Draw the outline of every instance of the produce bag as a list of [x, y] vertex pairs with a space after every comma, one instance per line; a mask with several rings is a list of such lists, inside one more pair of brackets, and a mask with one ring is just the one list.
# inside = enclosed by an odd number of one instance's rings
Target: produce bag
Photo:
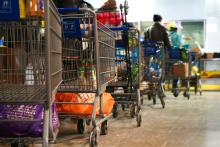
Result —
[[[43, 127], [43, 115], [44, 110], [43, 105], [0, 105], [0, 119], [14, 120], [31, 119], [29, 120], [37, 119], [42, 120], [42, 121], [34, 122], [21, 122], [23, 121], [17, 122], [10, 122], [0, 123], [0, 137], [42, 137]], [[59, 123], [58, 115], [56, 111], [56, 106], [54, 103], [52, 106], [52, 124], [53, 130], [57, 130], [58, 129], [60, 124]]]
[[[75, 102], [79, 104], [57, 104], [57, 111], [60, 112], [76, 115], [91, 115], [93, 111], [93, 105], [85, 104], [83, 103], [93, 103], [95, 98], [95, 93], [82, 93], [78, 94], [74, 93], [57, 93], [56, 96], [56, 101], [59, 102]], [[113, 98], [110, 93], [104, 93], [102, 94], [103, 100], [103, 113], [106, 115], [110, 114], [113, 108], [115, 102]], [[100, 113], [100, 103], [98, 100], [98, 104], [96, 110], [96, 114], [99, 115]]]

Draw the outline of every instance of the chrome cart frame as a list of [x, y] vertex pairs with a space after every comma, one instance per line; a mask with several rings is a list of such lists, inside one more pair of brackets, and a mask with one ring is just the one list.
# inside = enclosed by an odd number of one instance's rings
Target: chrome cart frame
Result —
[[[188, 98], [189, 100], [190, 98], [190, 83], [191, 71], [192, 57], [189, 52], [188, 54], [187, 52], [187, 57], [186, 61], [183, 62], [188, 63], [188, 76], [186, 77], [176, 77], [177, 80], [178, 78], [179, 83], [177, 84], [177, 88], [172, 88], [172, 92], [175, 97], [178, 97], [181, 90], [183, 90], [183, 96]], [[182, 63], [181, 51], [179, 50], [175, 50], [174, 48], [170, 54], [171, 55], [177, 54], [173, 57], [169, 57], [166, 62], [166, 74], [165, 79], [170, 83], [169, 81], [174, 80], [173, 73], [173, 64], [177, 63], [181, 61]], [[181, 87], [185, 87], [186, 88], [181, 88]]]
[[[58, 9], [61, 14], [63, 22], [63, 75], [63, 81], [58, 90], [59, 93], [94, 93], [95, 95], [94, 101], [89, 103], [87, 102], [57, 102], [58, 105], [76, 105], [80, 104], [85, 106], [89, 105], [94, 107], [91, 115], [81, 115], [69, 113], [68, 112], [60, 113], [59, 114], [61, 118], [73, 118], [77, 120], [77, 129], [79, 134], [84, 134], [85, 130], [85, 121], [89, 126], [92, 122], [92, 128], [90, 132], [89, 142], [91, 147], [97, 146], [98, 142], [98, 137], [101, 126], [101, 135], [107, 134], [107, 120], [112, 116], [111, 112], [109, 115], [105, 115], [103, 111], [103, 97], [102, 95], [105, 91], [108, 83], [115, 80], [115, 34], [109, 29], [105, 26], [97, 22], [96, 14], [93, 10], [86, 8], [60, 8]], [[100, 112], [97, 112], [96, 108], [100, 104]]]
[[[31, 117], [27, 118], [0, 119], [0, 123], [28, 123], [41, 122], [43, 130], [43, 135], [39, 138], [25, 137], [17, 136], [9, 138], [2, 137], [0, 141], [6, 142], [10, 142], [12, 146], [25, 146], [30, 143], [37, 141], [41, 143], [43, 147], [49, 147], [49, 135], [55, 139], [58, 130], [54, 132], [52, 126], [52, 103], [54, 100], [54, 95], [58, 86], [62, 82], [61, 39], [61, 24], [59, 14], [55, 6], [51, 0], [44, 0], [44, 16], [41, 17], [28, 15], [26, 19], [17, 21], [4, 21], [0, 22], [0, 34], [4, 36], [4, 47], [0, 47], [0, 57], [2, 60], [4, 66], [0, 68], [0, 105], [12, 105], [16, 106], [21, 105], [43, 105], [44, 109], [42, 119], [35, 119]], [[45, 33], [40, 32], [42, 28], [41, 23], [43, 20], [45, 23]]]
[[[117, 57], [115, 61], [117, 68], [118, 72], [117, 73], [117, 80], [109, 84], [106, 91], [111, 92], [111, 93], [114, 98], [116, 102], [116, 103], [113, 110], [113, 117], [117, 117], [118, 115], [118, 105], [122, 104], [121, 105], [123, 110], [125, 111], [126, 107], [130, 107], [130, 115], [132, 118], [136, 117], [137, 125], [139, 128], [141, 125], [141, 120], [142, 122], [141, 113], [141, 109], [140, 84], [140, 79], [141, 71], [140, 73], [141, 57], [140, 37], [140, 33], [138, 29], [131, 27], [123, 26], [125, 27], [113, 28], [111, 29], [116, 32], [117, 39], [118, 45], [116, 42], [116, 54], [119, 53], [119, 55], [116, 55]], [[122, 67], [124, 62], [126, 70], [122, 73], [119, 73], [119, 69], [121, 65]], [[123, 88], [123, 92], [116, 92], [118, 88]], [[136, 74], [131, 70], [135, 68], [137, 69]], [[130, 36], [130, 41], [129, 39]]]
[[[163, 108], [165, 108], [164, 96], [163, 81], [164, 83], [165, 65], [164, 46], [163, 42], [145, 41], [143, 42], [142, 43], [142, 47], [144, 61], [143, 59], [142, 63], [143, 61], [142, 69], [141, 69], [143, 77], [142, 78], [142, 82], [146, 82], [148, 84], [144, 86], [143, 83], [142, 86], [142, 90], [141, 92], [142, 98], [143, 100], [143, 95], [148, 95], [148, 99], [151, 100], [152, 97], [153, 101], [153, 104], [156, 104], [156, 97], [158, 96], [161, 102]], [[153, 67], [153, 65], [156, 66], [158, 67]]]

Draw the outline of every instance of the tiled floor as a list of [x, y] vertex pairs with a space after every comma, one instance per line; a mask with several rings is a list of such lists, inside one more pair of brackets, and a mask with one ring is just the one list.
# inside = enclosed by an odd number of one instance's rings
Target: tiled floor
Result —
[[[190, 100], [189, 100], [181, 96], [175, 98], [171, 95], [168, 94], [166, 100], [166, 108], [161, 110], [161, 106], [158, 99], [158, 105], [153, 106], [151, 101], [145, 100], [145, 103], [142, 107], [142, 126], [139, 128], [136, 127], [136, 123], [135, 119], [130, 119], [129, 117], [125, 117], [121, 115], [116, 119], [111, 119], [109, 123], [109, 132], [107, 136], [100, 136], [99, 147], [220, 147], [220, 93], [215, 92], [204, 92], [202, 96], [195, 96], [193, 93]], [[87, 141], [73, 140], [69, 141], [65, 141], [61, 144], [51, 145], [51, 147], [87, 147], [88, 145]], [[64, 129], [71, 130], [74, 126], [63, 122]]]

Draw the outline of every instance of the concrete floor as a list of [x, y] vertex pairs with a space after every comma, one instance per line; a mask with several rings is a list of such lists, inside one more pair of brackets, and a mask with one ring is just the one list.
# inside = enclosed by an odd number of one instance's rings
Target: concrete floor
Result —
[[152, 106], [150, 101], [144, 101], [147, 103], [142, 107], [143, 111], [142, 115], [143, 117], [143, 122], [141, 128], [135, 128], [135, 120], [112, 120], [109, 129], [109, 135], [101, 137], [100, 142], [100, 147], [168, 147], [220, 147], [220, 93], [204, 93], [203, 96], [196, 96], [192, 93], [192, 98], [188, 100], [182, 97], [175, 98], [171, 95], [168, 95], [166, 99], [166, 107], [164, 110], [160, 109], [161, 105]]
[[[158, 105], [153, 106], [151, 101], [145, 100], [145, 103], [142, 107], [142, 126], [139, 128], [136, 127], [136, 123], [135, 119], [132, 119], [121, 114], [117, 119], [111, 119], [109, 122], [109, 132], [107, 136], [100, 136], [99, 147], [220, 147], [220, 93], [214, 92], [204, 92], [202, 96], [195, 96], [193, 93], [190, 100], [188, 100], [181, 96], [175, 98], [171, 95], [168, 94], [166, 100], [166, 108], [161, 110], [161, 106], [158, 99]], [[88, 145], [87, 140], [72, 140], [70, 141], [65, 141], [62, 143], [54, 145], [51, 145], [51, 147], [87, 147]], [[69, 129], [74, 125], [63, 123], [64, 129], [72, 132], [72, 129]], [[38, 147], [37, 145], [34, 146]]]

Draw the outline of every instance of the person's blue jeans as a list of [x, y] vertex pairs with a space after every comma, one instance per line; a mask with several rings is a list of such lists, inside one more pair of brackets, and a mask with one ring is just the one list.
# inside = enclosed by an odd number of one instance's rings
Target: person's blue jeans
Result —
[[172, 88], [175, 89], [178, 87], [178, 79], [173, 79], [173, 83]]

